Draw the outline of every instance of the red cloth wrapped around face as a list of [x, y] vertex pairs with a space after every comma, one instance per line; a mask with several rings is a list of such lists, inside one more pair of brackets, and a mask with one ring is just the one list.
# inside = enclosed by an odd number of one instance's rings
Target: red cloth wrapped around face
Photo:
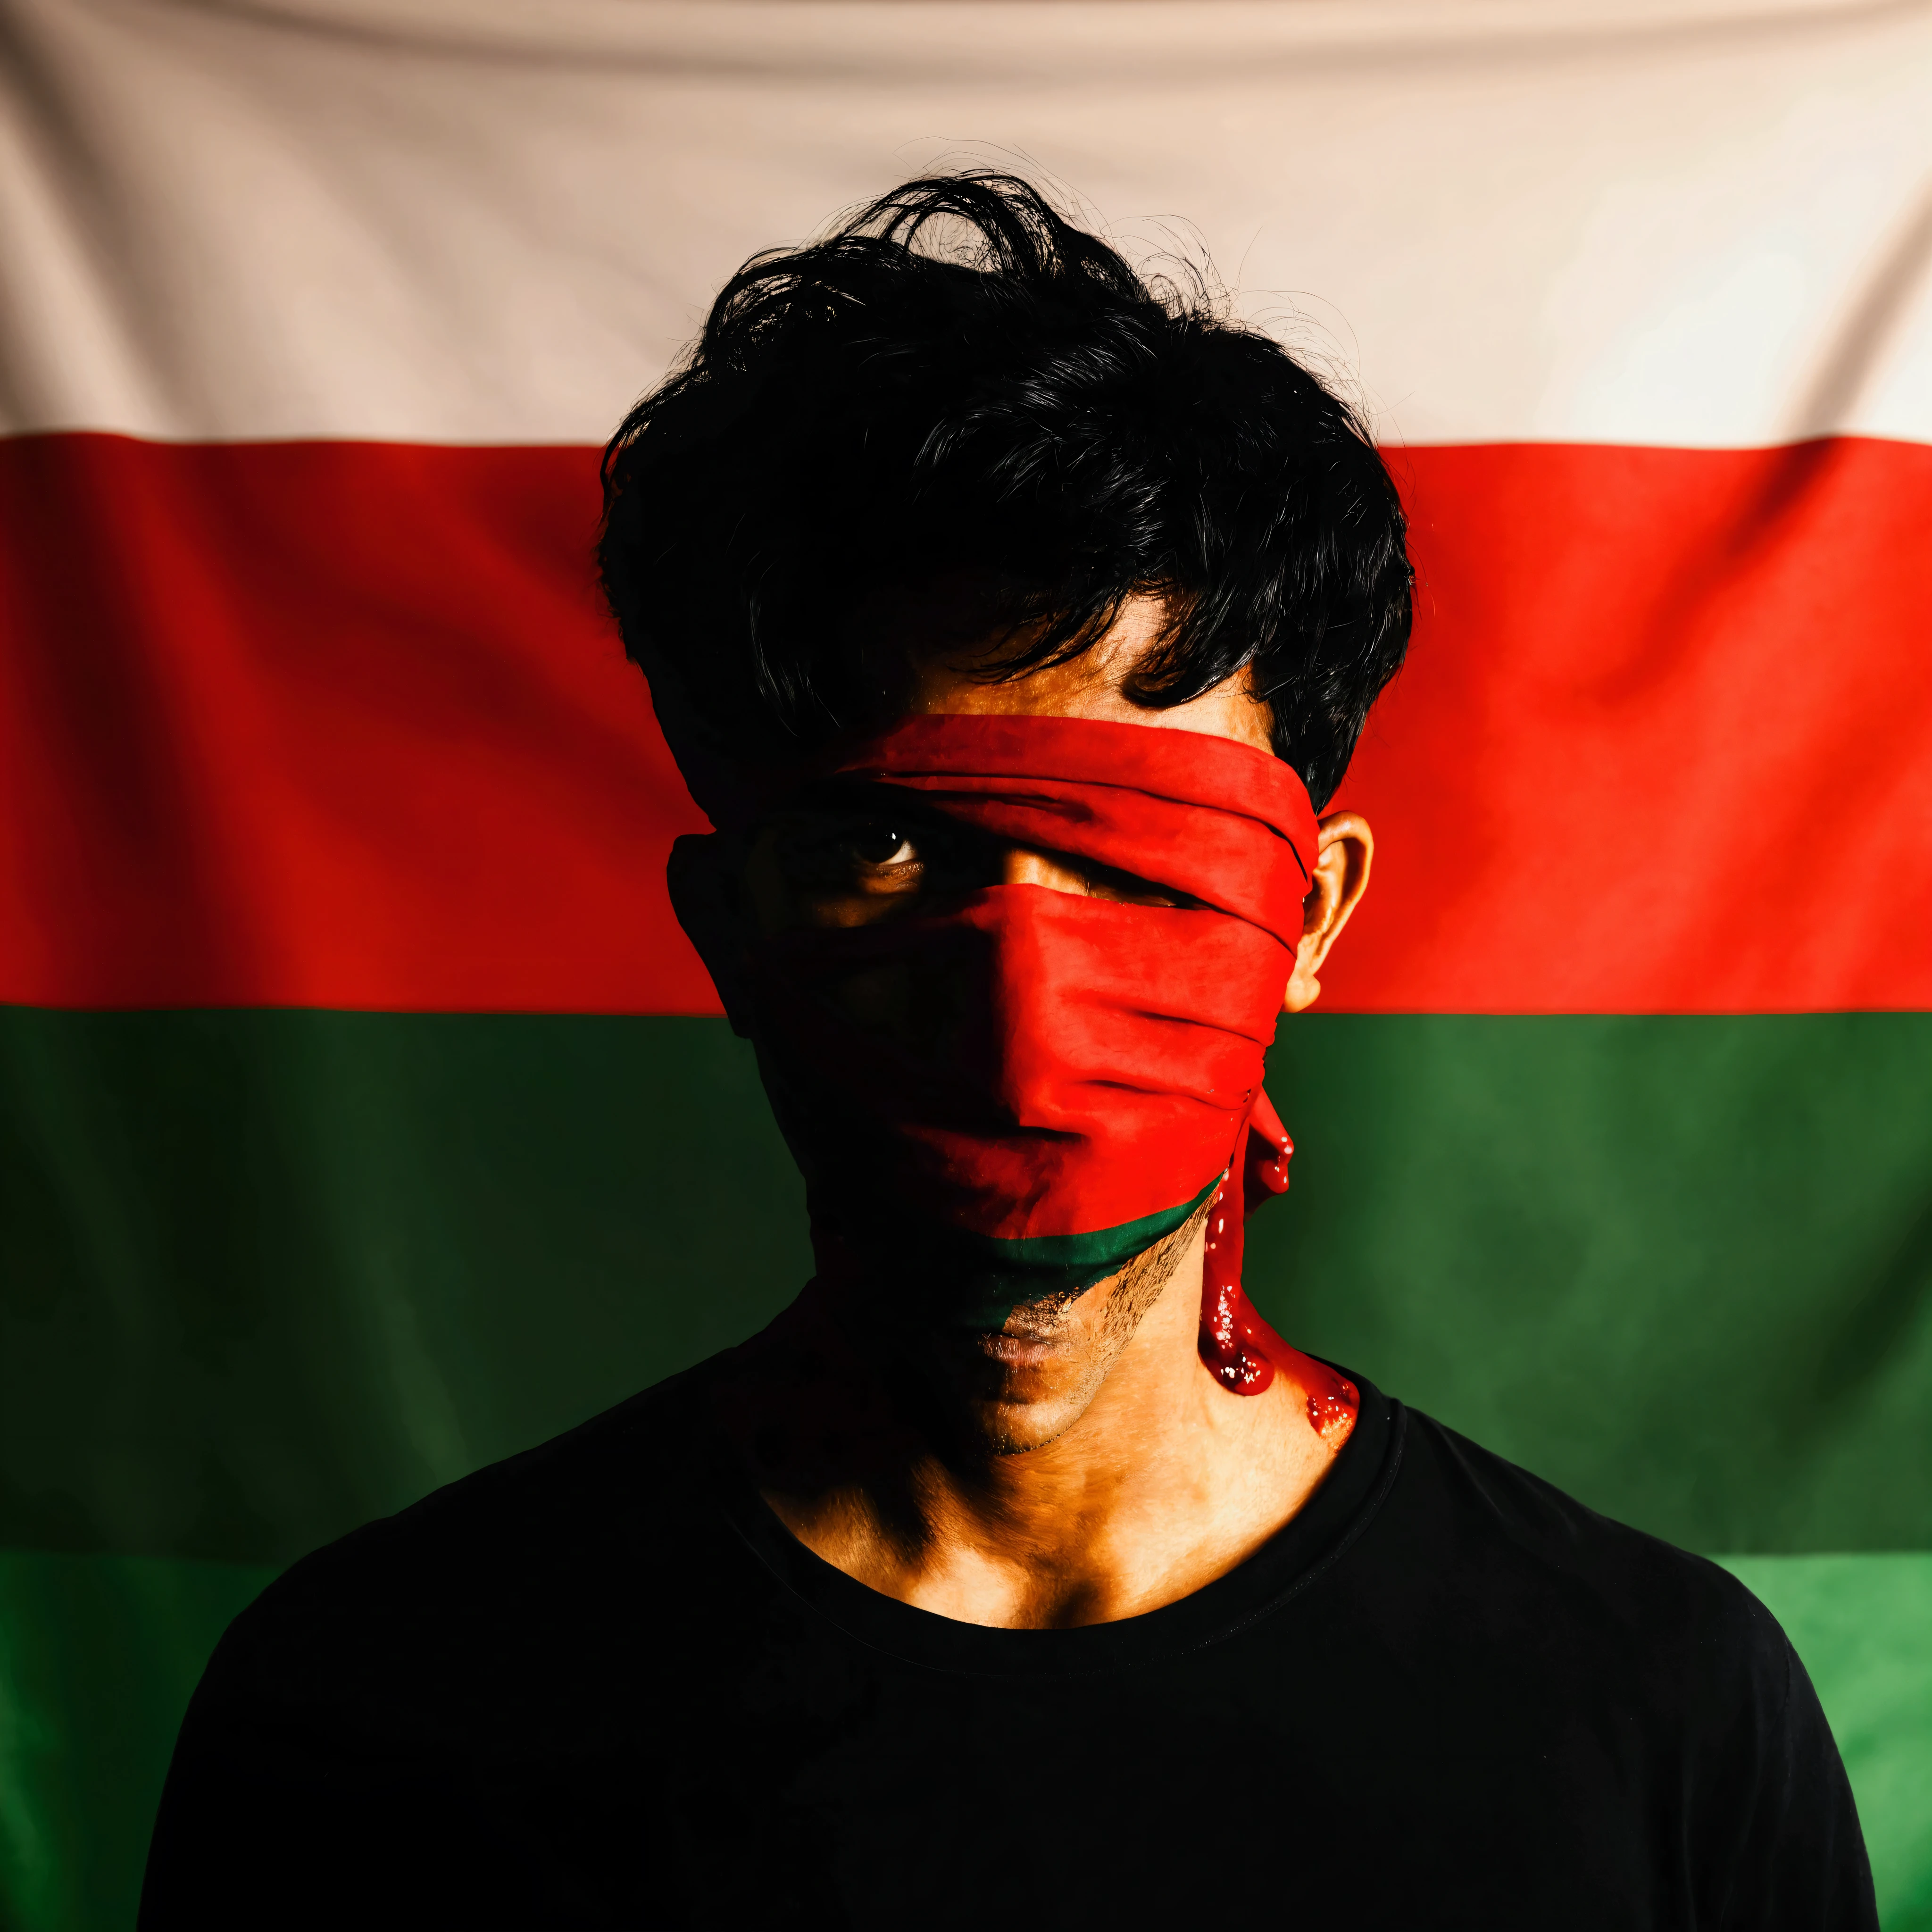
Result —
[[[1258, 1124], [1256, 1174], [1270, 1164], [1284, 1186], [1286, 1138], [1260, 1090], [1264, 1058], [1292, 964], [1316, 851], [1316, 821], [1300, 778], [1269, 754], [1220, 737], [1148, 725], [1052, 717], [950, 716], [916, 718], [810, 774], [816, 781], [904, 790], [932, 810], [991, 838], [1132, 874], [1183, 899], [1175, 908], [1124, 903], [1022, 884], [993, 886], [915, 915], [853, 928], [792, 932], [763, 944], [752, 964], [756, 1032], [782, 1118], [807, 1168], [817, 1232], [852, 1246], [887, 1241], [925, 1277], [944, 1280], [954, 1318], [996, 1327], [1016, 1303], [1085, 1288], [1182, 1224], [1219, 1186]], [[911, 967], [902, 983], [938, 991], [930, 1012], [905, 1012], [889, 1030], [862, 1026], [836, 997], [840, 982], [890, 963]], [[1225, 1309], [1238, 1294], [1238, 1250], [1233, 1279], [1215, 1286]]]

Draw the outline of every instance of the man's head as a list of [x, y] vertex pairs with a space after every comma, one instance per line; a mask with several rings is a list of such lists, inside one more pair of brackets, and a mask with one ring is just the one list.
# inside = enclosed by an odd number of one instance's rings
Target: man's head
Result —
[[[680, 845], [673, 894], [741, 1030], [750, 1034], [812, 1192], [822, 1256], [840, 1254], [879, 1334], [949, 1399], [952, 1426], [1000, 1450], [1034, 1447], [1077, 1419], [1200, 1234], [1200, 1213], [1255, 1093], [1274, 1009], [1301, 1006], [1367, 874], [1367, 827], [1342, 814], [1316, 832], [1308, 810], [1339, 782], [1366, 712], [1406, 646], [1409, 576], [1394, 488], [1353, 415], [1279, 347], [1170, 288], [1157, 290], [1020, 182], [986, 176], [910, 183], [797, 254], [758, 257], [728, 285], [682, 369], [632, 412], [608, 452], [604, 567], [614, 610], [694, 791], [729, 836]], [[966, 719], [1096, 720], [1077, 730], [990, 728]], [[885, 734], [884, 766], [852, 750]], [[905, 720], [961, 721], [910, 738]]]
[[902, 612], [922, 605], [928, 646], [1004, 642], [980, 666], [988, 680], [1080, 656], [1137, 594], [1159, 598], [1164, 621], [1121, 687], [1132, 703], [1154, 710], [1197, 698], [1240, 671], [1270, 713], [1272, 748], [1300, 776], [1318, 809], [1338, 784], [1370, 704], [1400, 663], [1410, 629], [1409, 572], [1396, 491], [1357, 416], [1270, 338], [1229, 322], [1201, 289], [1149, 284], [1106, 244], [1067, 223], [1032, 187], [1006, 176], [968, 176], [908, 182], [802, 249], [755, 256], [724, 288], [681, 367], [631, 412], [607, 452], [602, 569], [627, 650], [646, 671], [674, 744], [755, 762], [885, 723], [906, 699]]

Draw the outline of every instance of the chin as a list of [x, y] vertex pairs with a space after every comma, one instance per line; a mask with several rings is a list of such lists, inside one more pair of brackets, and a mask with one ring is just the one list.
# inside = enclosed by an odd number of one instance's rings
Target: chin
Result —
[[981, 1418], [980, 1441], [985, 1452], [1001, 1456], [1021, 1455], [1047, 1447], [1070, 1429], [1084, 1411], [1084, 1404], [1066, 1403], [1052, 1405], [1031, 1405], [989, 1410]]
[[967, 1348], [945, 1347], [927, 1384], [935, 1404], [944, 1411], [946, 1432], [984, 1452], [1012, 1455], [1042, 1447], [1063, 1434], [1084, 1414], [1104, 1376], [1104, 1369], [1074, 1359], [1015, 1363], [1000, 1359], [994, 1347], [1003, 1337], [976, 1337]]

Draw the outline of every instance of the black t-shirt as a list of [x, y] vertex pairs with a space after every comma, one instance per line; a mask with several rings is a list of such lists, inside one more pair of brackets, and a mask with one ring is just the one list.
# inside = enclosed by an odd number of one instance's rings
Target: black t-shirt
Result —
[[1175, 1604], [1120, 1622], [1052, 1631], [995, 1630], [947, 1620], [874, 1594], [799, 1545], [714, 1444], [706, 1366], [306, 1558], [235, 1622], [212, 1660], [182, 1732], [152, 1851], [142, 1926], [681, 1927], [1305, 1926], [1410, 1928], [1874, 1928], [1876, 1916], [1852, 1795], [1809, 1680], [1771, 1615], [1721, 1569], [1608, 1520], [1363, 1382], [1360, 1422], [1304, 1512], [1238, 1570]]

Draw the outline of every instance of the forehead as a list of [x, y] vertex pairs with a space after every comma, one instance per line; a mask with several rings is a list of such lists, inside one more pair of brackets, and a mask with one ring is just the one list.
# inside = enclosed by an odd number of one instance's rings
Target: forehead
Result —
[[933, 593], [915, 603], [910, 600], [878, 611], [874, 636], [904, 666], [898, 708], [902, 715], [998, 715], [1078, 717], [1198, 733], [1232, 740], [1265, 752], [1272, 751], [1270, 707], [1252, 697], [1251, 673], [1246, 668], [1195, 699], [1159, 710], [1136, 704], [1126, 695], [1124, 686], [1160, 635], [1166, 611], [1162, 600], [1150, 593], [1130, 597], [1110, 628], [1082, 656], [1008, 678], [989, 677], [1002, 638], [972, 608]]

